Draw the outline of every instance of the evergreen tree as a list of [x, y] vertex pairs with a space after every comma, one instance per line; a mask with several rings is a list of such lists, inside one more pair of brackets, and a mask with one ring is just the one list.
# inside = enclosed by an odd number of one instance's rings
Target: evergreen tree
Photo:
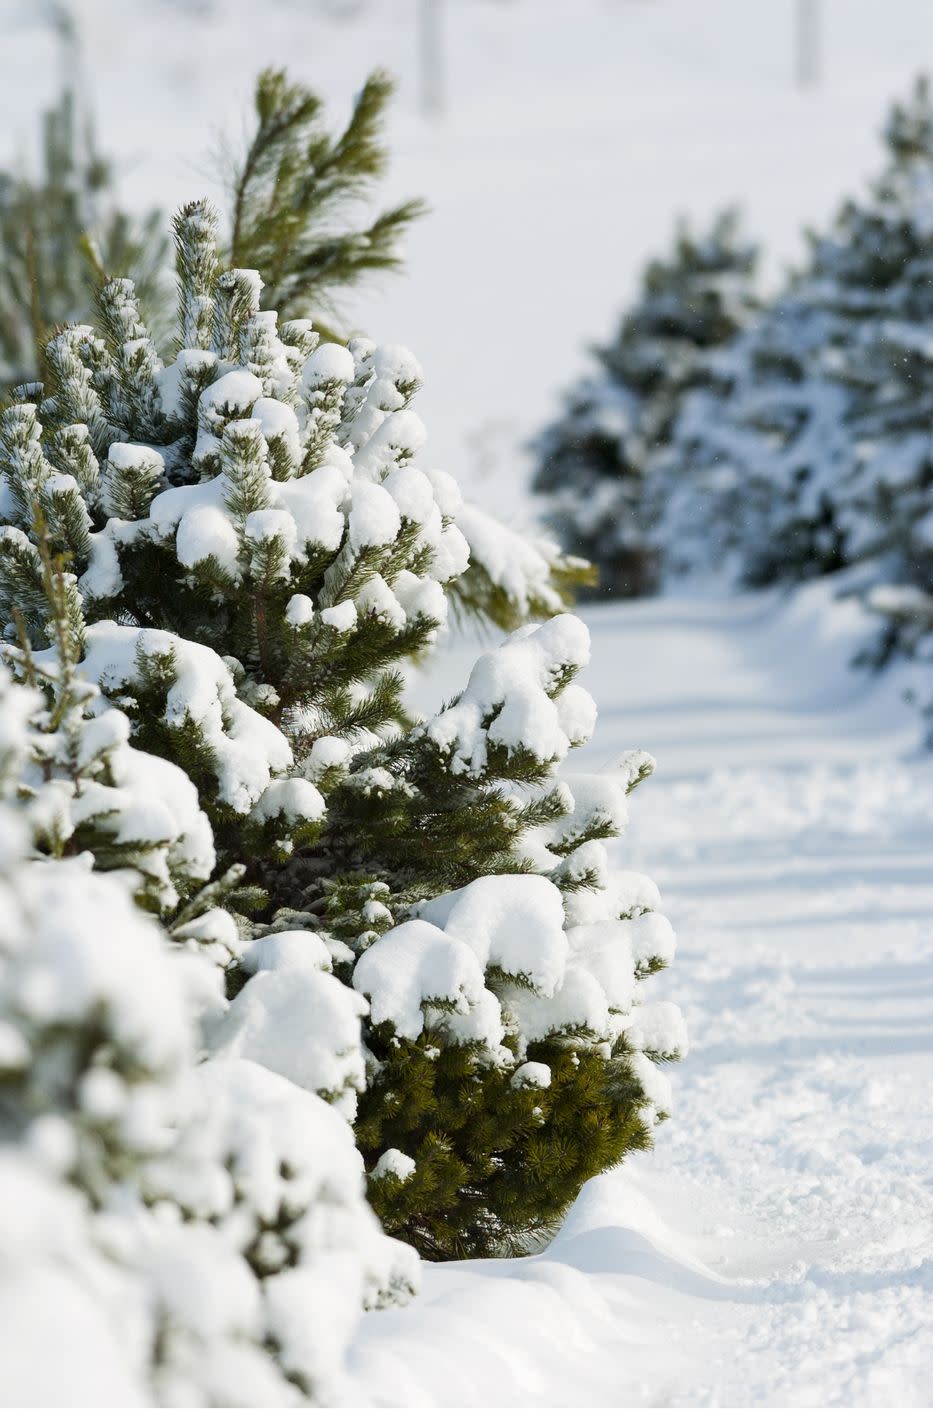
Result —
[[597, 564], [601, 593], [630, 596], [649, 593], [657, 588], [660, 567], [652, 530], [660, 507], [653, 472], [672, 431], [683, 398], [690, 389], [716, 382], [721, 374], [714, 355], [749, 322], [755, 306], [753, 284], [757, 251], [740, 237], [736, 213], [728, 211], [717, 219], [707, 235], [696, 239], [681, 229], [671, 258], [653, 261], [645, 272], [638, 302], [622, 319], [613, 342], [595, 351], [601, 369], [570, 392], [563, 415], [540, 436], [536, 449], [540, 461], [533, 487], [549, 497], [549, 519], [563, 543]]
[[[178, 767], [164, 759], [141, 753], [129, 744], [130, 720], [119, 709], [102, 709], [99, 689], [79, 674], [78, 665], [84, 646], [84, 621], [73, 578], [51, 555], [48, 526], [37, 504], [33, 544], [10, 528], [1, 531], [6, 542], [26, 556], [36, 572], [52, 647], [38, 654], [32, 649], [21, 613], [14, 608], [14, 622], [22, 634], [22, 645], [5, 649], [15, 674], [43, 701], [31, 718], [31, 759], [20, 781], [20, 798], [27, 802], [36, 854], [56, 859], [82, 855], [92, 858], [95, 869], [125, 874], [141, 907], [167, 918], [184, 908], [205, 920], [205, 899], [219, 893], [216, 886], [204, 890], [215, 864], [213, 837], [193, 784]], [[224, 963], [237, 951], [225, 913], [211, 910], [211, 922], [230, 938]], [[231, 888], [238, 878], [238, 871], [225, 880]]]
[[846, 206], [833, 237], [820, 245], [821, 263], [836, 272], [847, 322], [857, 321], [857, 331], [842, 342], [838, 356], [838, 376], [851, 390], [850, 433], [856, 445], [855, 473], [835, 488], [835, 511], [846, 529], [849, 560], [877, 563], [874, 575], [886, 588], [875, 595], [874, 608], [888, 615], [888, 626], [877, 651], [880, 660], [894, 647], [912, 651], [929, 626], [929, 613], [922, 599], [933, 590], [933, 517], [930, 498], [933, 487], [933, 344], [928, 331], [933, 310], [933, 107], [927, 79], [920, 78], [906, 102], [893, 105], [884, 133], [889, 159], [866, 204]]
[[[364, 85], [343, 130], [331, 135], [326, 126], [322, 98], [307, 87], [290, 82], [283, 71], [266, 70], [257, 79], [254, 100], [256, 123], [244, 154], [228, 162], [231, 205], [228, 245], [232, 264], [262, 269], [266, 283], [266, 302], [284, 318], [337, 316], [341, 294], [368, 274], [400, 268], [399, 242], [410, 224], [424, 213], [424, 204], [415, 199], [385, 210], [357, 227], [349, 217], [353, 206], [366, 204], [388, 161], [382, 131], [394, 84], [383, 73], [373, 73]], [[81, 119], [76, 91], [69, 87], [42, 119], [42, 175], [36, 182], [22, 172], [0, 173], [0, 249], [4, 255], [0, 287], [0, 378], [11, 384], [39, 377], [42, 347], [55, 328], [93, 316], [95, 286], [102, 272], [132, 277], [159, 349], [171, 331], [171, 320], [162, 317], [169, 250], [159, 210], [137, 220], [114, 205], [112, 165], [98, 152], [91, 123]]]
[[163, 366], [128, 280], [113, 279], [100, 288], [98, 325], [69, 327], [48, 344], [49, 384], [23, 389], [0, 421], [4, 532], [0, 540], [0, 611], [38, 657], [55, 646], [56, 629], [41, 585], [42, 537], [34, 506], [44, 509], [49, 552], [71, 554], [65, 613], [82, 652], [78, 672], [130, 718], [134, 745], [183, 767], [213, 825], [220, 868], [246, 863], [244, 882], [267, 893], [250, 926], [234, 892], [223, 898], [252, 940], [228, 975], [233, 1000], [208, 1034], [212, 1052], [257, 1063], [351, 1113], [364, 1076], [353, 1028], [365, 1000], [366, 1087], [356, 1128], [382, 1218], [428, 1256], [500, 1251], [550, 1226], [587, 1177], [646, 1143], [669, 1101], [656, 1063], [680, 1053], [683, 1029], [671, 1005], [641, 1005], [640, 981], [670, 959], [673, 937], [648, 880], [610, 871], [602, 842], [623, 827], [626, 792], [651, 771], [646, 755], [629, 757], [615, 777], [559, 781], [555, 772], [569, 749], [590, 737], [596, 709], [573, 679], [588, 657], [586, 628], [569, 616], [520, 631], [478, 663], [461, 698], [426, 722], [408, 719], [398, 664], [430, 648], [446, 618], [448, 589], [468, 565], [455, 483], [413, 464], [425, 431], [411, 405], [421, 374], [409, 352], [356, 339], [347, 347], [321, 342], [312, 324], [260, 309], [261, 279], [252, 271], [221, 267], [213, 211], [195, 202], [177, 216], [178, 356]]
[[887, 164], [862, 201], [847, 201], [826, 235], [810, 234], [808, 264], [727, 354], [734, 372], [722, 396], [695, 394], [684, 405], [673, 439], [668, 473], [684, 487], [667, 512], [660, 541], [674, 568], [718, 560], [734, 549], [738, 575], [753, 584], [803, 579], [869, 560], [877, 571], [905, 585], [925, 587], [929, 583], [931, 537], [924, 525], [933, 473], [930, 456], [931, 381], [929, 366], [930, 273], [933, 268], [933, 227], [929, 215], [933, 185], [933, 118], [927, 82], [920, 79], [907, 103], [895, 105], [885, 128]]
[[[229, 160], [230, 215], [227, 245], [233, 265], [258, 268], [264, 282], [263, 304], [284, 319], [313, 317], [320, 333], [340, 312], [342, 294], [369, 274], [400, 268], [399, 242], [410, 224], [424, 213], [423, 203], [414, 199], [382, 212], [360, 227], [351, 220], [352, 207], [367, 203], [388, 159], [382, 131], [393, 84], [379, 71], [366, 80], [343, 131], [328, 132], [322, 98], [281, 71], [267, 70], [258, 77], [254, 99], [256, 124], [243, 156]], [[168, 245], [161, 233], [161, 214], [154, 211], [139, 223], [112, 205], [110, 165], [96, 153], [91, 129], [78, 122], [75, 93], [69, 90], [43, 121], [45, 171], [42, 183], [0, 172], [0, 245], [7, 274], [0, 281], [0, 379], [25, 385], [44, 371], [45, 341], [55, 326], [94, 318], [94, 287], [105, 271], [131, 276], [157, 350], [164, 352], [173, 332], [164, 290]], [[576, 590], [592, 579], [590, 567], [545, 538], [517, 533], [473, 506], [463, 514], [463, 529], [471, 546], [469, 569], [456, 581], [455, 604], [460, 614], [511, 630], [530, 617], [542, 617], [571, 604]]]
[[840, 326], [836, 316], [813, 302], [809, 284], [795, 284], [763, 312], [759, 320], [722, 352], [718, 381], [685, 397], [671, 436], [671, 444], [658, 465], [658, 497], [663, 507], [654, 536], [667, 578], [706, 572], [754, 586], [830, 572], [845, 562], [845, 535], [833, 508], [833, 488], [853, 471], [853, 442], [845, 427], [850, 392], [835, 379], [832, 360]]
[[41, 348], [52, 331], [66, 322], [85, 319], [93, 307], [93, 291], [99, 269], [133, 274], [143, 305], [157, 312], [161, 303], [160, 281], [168, 252], [161, 211], [151, 211], [138, 221], [114, 205], [111, 165], [97, 152], [92, 127], [79, 119], [75, 91], [68, 89], [42, 119], [42, 174], [36, 182], [23, 172], [0, 172], [0, 380], [8, 384], [35, 379], [41, 372]]

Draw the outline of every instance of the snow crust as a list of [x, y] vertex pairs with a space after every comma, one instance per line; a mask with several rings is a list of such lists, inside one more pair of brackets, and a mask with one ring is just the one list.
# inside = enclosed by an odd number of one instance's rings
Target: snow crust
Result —
[[564, 931], [564, 912], [560, 892], [545, 877], [488, 876], [420, 906], [419, 915], [474, 951], [483, 971], [492, 966], [505, 974], [528, 982], [537, 991], [552, 995], [563, 975], [569, 946]]
[[[414, 1040], [426, 1030], [437, 1030], [453, 1042], [483, 1042], [490, 1062], [512, 1064], [514, 1060], [502, 1043], [508, 1033], [522, 1062], [529, 1043], [564, 1034], [610, 1043], [632, 1030], [631, 1050], [671, 1058], [687, 1049], [682, 1017], [674, 1005], [655, 1005], [642, 1020], [635, 971], [651, 948], [650, 962], [660, 958], [647, 933], [637, 931], [640, 921], [604, 918], [598, 923], [567, 927], [561, 892], [544, 875], [488, 876], [419, 906], [419, 917], [397, 926], [375, 939], [356, 964], [353, 985], [369, 999], [373, 1023], [390, 1022], [399, 1036]], [[670, 1091], [661, 1073], [652, 1075], [647, 1109], [670, 1110]], [[657, 920], [658, 950], [671, 956], [674, 934], [663, 916], [642, 917]]]
[[559, 545], [538, 531], [520, 532], [470, 501], [457, 510], [457, 526], [468, 545], [470, 564], [479, 569], [516, 604], [522, 615], [534, 610], [538, 613], [560, 613], [565, 605], [554, 583], [553, 568], [560, 555]]
[[[372, 1023], [390, 1022], [399, 1036], [415, 1040], [425, 1028], [425, 1008], [468, 1015], [481, 1004], [484, 992], [483, 971], [476, 957], [466, 945], [448, 938], [441, 929], [423, 920], [411, 920], [389, 931], [378, 939], [360, 958], [354, 970], [353, 987], [369, 999]], [[502, 1031], [494, 1026], [484, 1035], [494, 1045]]]
[[260, 379], [245, 368], [235, 368], [224, 373], [202, 391], [199, 400], [199, 411], [202, 415], [206, 428], [213, 431], [220, 429], [231, 421], [248, 417], [255, 405], [263, 396], [263, 388]]

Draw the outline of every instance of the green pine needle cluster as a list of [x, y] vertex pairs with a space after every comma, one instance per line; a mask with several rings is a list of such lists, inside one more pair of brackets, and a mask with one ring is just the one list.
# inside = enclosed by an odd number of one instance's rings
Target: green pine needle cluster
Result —
[[260, 74], [255, 93], [256, 130], [231, 180], [230, 260], [234, 266], [259, 269], [265, 282], [264, 307], [276, 309], [282, 318], [335, 316], [339, 294], [371, 272], [396, 271], [402, 266], [398, 245], [411, 223], [426, 213], [423, 201], [410, 200], [381, 212], [368, 222], [351, 229], [348, 212], [368, 199], [373, 185], [385, 172], [388, 154], [383, 135], [386, 110], [395, 86], [386, 73], [373, 72], [358, 94], [345, 128], [333, 135], [326, 129], [322, 99], [308, 87], [290, 81], [284, 71], [270, 69]]

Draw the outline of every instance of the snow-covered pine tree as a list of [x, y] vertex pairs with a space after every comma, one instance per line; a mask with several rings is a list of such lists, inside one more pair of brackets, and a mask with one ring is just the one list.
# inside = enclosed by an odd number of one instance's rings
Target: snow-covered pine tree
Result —
[[583, 380], [568, 395], [563, 416], [543, 432], [535, 446], [539, 463], [533, 487], [549, 498], [549, 521], [566, 547], [592, 560], [599, 569], [599, 592], [609, 595], [643, 595], [657, 588], [660, 566], [652, 530], [660, 508], [652, 472], [669, 438], [682, 400], [689, 390], [717, 380], [714, 353], [746, 326], [755, 310], [754, 279], [757, 250], [742, 237], [735, 212], [722, 213], [705, 236], [695, 237], [681, 228], [670, 257], [653, 261], [645, 272], [637, 303], [623, 316], [613, 342], [595, 350], [600, 372]]
[[809, 262], [727, 355], [734, 371], [724, 396], [693, 395], [683, 404], [669, 457], [669, 476], [684, 486], [667, 513], [661, 541], [677, 567], [722, 559], [724, 549], [735, 549], [739, 575], [754, 584], [820, 575], [863, 560], [884, 562], [883, 575], [910, 587], [928, 584], [933, 539], [924, 523], [932, 474], [929, 430], [933, 393], [928, 325], [933, 245], [930, 192], [933, 187], [933, 113], [926, 81], [919, 79], [908, 102], [894, 106], [884, 131], [888, 162], [864, 199], [847, 201], [827, 233], [809, 235]]
[[[129, 744], [130, 721], [120, 710], [103, 706], [98, 687], [79, 675], [78, 664], [83, 653], [85, 623], [74, 581], [61, 558], [53, 560], [48, 523], [38, 499], [34, 507], [34, 543], [9, 526], [0, 531], [4, 545], [3, 572], [27, 562], [29, 577], [20, 579], [19, 588], [32, 594], [31, 608], [42, 610], [49, 646], [41, 652], [34, 651], [19, 607], [11, 609], [19, 644], [5, 646], [4, 654], [15, 675], [42, 703], [30, 717], [31, 756], [20, 780], [20, 800], [26, 804], [35, 854], [59, 860], [80, 854], [92, 859], [95, 870], [119, 872], [130, 883], [138, 905], [167, 919], [183, 914], [178, 939], [187, 938], [186, 922], [198, 915], [204, 937], [213, 928], [226, 965], [238, 951], [237, 932], [228, 915], [209, 903], [226, 888], [235, 887], [243, 868], [235, 868], [221, 881], [207, 887], [216, 860], [210, 825], [200, 807], [196, 788], [180, 768], [165, 759], [142, 753]], [[46, 506], [53, 507], [54, 493], [44, 494]]]
[[[210, 830], [190, 781], [167, 760], [140, 754], [128, 741], [128, 720], [114, 706], [104, 707], [75, 667], [83, 625], [72, 579], [47, 554], [47, 533], [36, 517], [50, 647], [38, 654], [26, 643], [8, 650], [22, 684], [0, 667], [0, 1237], [0, 1393], [7, 1402], [326, 1403], [343, 1394], [346, 1345], [361, 1309], [409, 1295], [417, 1273], [410, 1250], [385, 1238], [364, 1200], [363, 1166], [346, 1120], [362, 1071], [357, 998], [320, 966], [304, 985], [318, 1018], [343, 1033], [343, 1046], [334, 1045], [321, 1094], [246, 1060], [201, 1061], [200, 1053], [226, 1006], [219, 967], [243, 951], [231, 916], [211, 903], [231, 886], [206, 886], [179, 907], [214, 862]], [[341, 1067], [346, 1096], [342, 1115], [323, 1100]], [[139, 907], [171, 916], [162, 926]]]
[[180, 315], [176, 360], [162, 366], [127, 280], [101, 288], [99, 329], [70, 327], [48, 344], [49, 386], [26, 388], [0, 421], [4, 532], [0, 539], [0, 611], [24, 630], [37, 657], [54, 644], [46, 598], [33, 589], [42, 547], [34, 505], [42, 506], [51, 550], [70, 553], [69, 609], [83, 644], [79, 671], [131, 719], [135, 745], [180, 765], [196, 785], [222, 868], [240, 863], [268, 895], [253, 941], [230, 974], [233, 1001], [206, 1039], [218, 1057], [254, 1061], [350, 1110], [363, 1072], [354, 1073], [346, 1012], [320, 997], [321, 968], [354, 1005], [367, 998], [368, 1084], [356, 1128], [384, 1222], [430, 1256], [502, 1250], [552, 1224], [586, 1178], [646, 1143], [669, 1098], [656, 1063], [681, 1052], [683, 1028], [671, 1005], [641, 1005], [640, 981], [670, 959], [673, 939], [650, 881], [609, 869], [603, 842], [623, 826], [626, 792], [651, 770], [644, 754], [624, 759], [615, 777], [559, 781], [555, 772], [569, 749], [590, 737], [596, 709], [574, 678], [589, 656], [586, 629], [571, 616], [521, 630], [478, 663], [461, 698], [427, 722], [407, 719], [398, 664], [430, 647], [447, 614], [447, 590], [468, 564], [453, 481], [413, 464], [425, 432], [411, 405], [421, 374], [409, 352], [356, 339], [347, 347], [320, 342], [311, 324], [259, 309], [259, 276], [219, 265], [213, 212], [196, 202], [176, 218]]
[[554, 1226], [585, 1180], [651, 1143], [652, 1126], [669, 1113], [669, 1087], [657, 1066], [686, 1050], [682, 1021], [672, 1004], [644, 1004], [639, 984], [673, 957], [673, 935], [650, 880], [611, 868], [603, 842], [623, 832], [627, 795], [654, 767], [647, 754], [628, 754], [608, 776], [557, 775], [566, 752], [589, 738], [595, 718], [593, 702], [573, 678], [589, 657], [588, 633], [578, 618], [560, 616], [516, 634], [478, 661], [461, 696], [411, 734], [361, 758], [331, 804], [335, 817], [344, 814], [347, 840], [358, 840], [366, 885], [319, 886], [329, 924], [357, 954], [352, 983], [370, 999], [368, 1087], [361, 1100], [357, 1139], [371, 1164], [370, 1197], [387, 1226], [431, 1258], [522, 1251]]
[[906, 102], [894, 104], [884, 131], [888, 160], [882, 175], [872, 186], [868, 202], [847, 205], [831, 238], [819, 245], [822, 263], [836, 271], [841, 293], [838, 298], [850, 324], [855, 320], [858, 331], [844, 340], [838, 353], [840, 378], [853, 389], [850, 432], [857, 445], [856, 473], [835, 490], [836, 513], [847, 529], [849, 558], [877, 563], [873, 607], [887, 617], [887, 625], [874, 656], [881, 661], [894, 648], [913, 653], [929, 628], [930, 612], [923, 598], [933, 592], [933, 361], [933, 340], [929, 332], [933, 308], [933, 107], [928, 80], [919, 78]]
[[657, 464], [658, 499], [662, 506], [655, 537], [666, 579], [698, 573], [757, 586], [830, 572], [845, 562], [845, 535], [833, 508], [833, 487], [853, 472], [854, 446], [845, 424], [851, 393], [835, 379], [833, 349], [840, 327], [838, 317], [813, 301], [811, 284], [795, 282], [723, 351], [717, 361], [718, 378], [684, 398], [667, 448]]
[[[393, 84], [378, 71], [365, 82], [344, 129], [329, 133], [320, 96], [274, 69], [258, 77], [254, 98], [256, 124], [243, 155], [229, 160], [226, 176], [232, 207], [221, 243], [235, 264], [258, 268], [264, 280], [263, 301], [284, 319], [312, 314], [320, 331], [337, 317], [345, 291], [369, 275], [400, 268], [399, 242], [410, 224], [425, 211], [418, 199], [384, 210], [359, 227], [351, 218], [352, 207], [367, 204], [388, 159], [382, 129]], [[43, 373], [44, 344], [51, 329], [94, 317], [94, 284], [103, 271], [131, 276], [156, 347], [162, 353], [173, 332], [165, 290], [168, 243], [161, 233], [162, 214], [155, 210], [138, 222], [114, 206], [110, 164], [96, 152], [91, 125], [78, 121], [76, 94], [69, 89], [43, 120], [44, 176], [37, 185], [21, 174], [0, 174], [0, 381], [23, 384]], [[575, 592], [593, 578], [588, 563], [563, 553], [548, 537], [515, 532], [475, 506], [463, 506], [462, 529], [471, 546], [469, 569], [456, 582], [454, 604], [460, 615], [509, 629], [571, 605]]]

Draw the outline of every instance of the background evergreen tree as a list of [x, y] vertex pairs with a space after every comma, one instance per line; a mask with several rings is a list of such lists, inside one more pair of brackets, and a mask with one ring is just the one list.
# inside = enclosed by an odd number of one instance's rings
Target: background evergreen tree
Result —
[[820, 575], [845, 563], [845, 534], [833, 506], [834, 487], [853, 472], [854, 446], [845, 424], [851, 394], [835, 377], [835, 347], [842, 330], [837, 316], [813, 301], [810, 283], [795, 283], [763, 311], [759, 319], [722, 352], [718, 381], [687, 396], [680, 409], [668, 449], [659, 461], [657, 479], [660, 514], [655, 536], [666, 579], [705, 572], [753, 586]]
[[0, 172], [0, 380], [11, 383], [33, 380], [40, 374], [42, 346], [56, 326], [85, 319], [93, 308], [94, 290], [100, 269], [133, 276], [143, 305], [157, 312], [161, 305], [160, 284], [168, 252], [162, 213], [154, 209], [138, 220], [115, 206], [112, 167], [98, 152], [91, 122], [82, 120], [74, 90], [65, 90], [58, 103], [42, 116], [42, 171], [35, 181], [24, 171]]
[[79, 671], [131, 720], [134, 745], [179, 765], [196, 786], [222, 869], [246, 862], [245, 883], [266, 892], [250, 922], [235, 891], [223, 897], [251, 942], [229, 974], [233, 1001], [207, 1035], [212, 1052], [257, 1063], [351, 1113], [364, 1078], [355, 1026], [363, 993], [369, 1067], [357, 1132], [384, 1221], [429, 1256], [502, 1251], [551, 1225], [587, 1177], [646, 1143], [669, 1098], [655, 1064], [683, 1050], [682, 1025], [670, 1005], [641, 1005], [640, 981], [670, 959], [673, 939], [650, 881], [610, 871], [603, 843], [624, 825], [626, 792], [651, 770], [643, 754], [606, 779], [557, 780], [565, 753], [591, 735], [596, 709], [574, 678], [589, 657], [586, 628], [569, 616], [521, 631], [478, 663], [461, 698], [426, 722], [407, 717], [398, 665], [431, 646], [447, 614], [448, 588], [468, 566], [454, 481], [415, 466], [425, 431], [412, 407], [421, 371], [404, 348], [323, 343], [308, 320], [285, 321], [260, 306], [262, 281], [253, 271], [222, 268], [213, 211], [201, 201], [175, 218], [179, 312], [176, 360], [163, 365], [129, 280], [111, 279], [100, 288], [98, 324], [68, 327], [47, 345], [48, 385], [24, 388], [0, 420], [4, 531], [0, 538], [0, 612], [38, 658], [55, 647], [56, 630], [40, 580], [44, 549], [71, 557], [63, 605], [81, 655]]
[[648, 265], [636, 305], [624, 315], [612, 344], [595, 350], [600, 374], [584, 379], [567, 397], [564, 415], [543, 433], [536, 446], [539, 462], [533, 488], [549, 497], [549, 521], [566, 547], [598, 565], [600, 593], [630, 596], [652, 592], [658, 584], [660, 566], [652, 532], [659, 508], [652, 475], [660, 453], [668, 443], [683, 397], [693, 388], [717, 380], [721, 374], [713, 355], [749, 322], [755, 307], [753, 288], [757, 251], [741, 237], [735, 212], [721, 214], [706, 235], [695, 238], [685, 229], [679, 232], [671, 257]]
[[682, 488], [671, 496], [659, 537], [671, 570], [718, 562], [732, 550], [737, 576], [754, 585], [820, 575], [859, 562], [874, 564], [870, 575], [913, 586], [926, 586], [930, 567], [929, 531], [924, 527], [933, 472], [930, 461], [931, 378], [927, 327], [931, 311], [930, 275], [933, 264], [933, 228], [929, 216], [933, 171], [933, 118], [927, 82], [920, 79], [907, 103], [895, 105], [885, 127], [886, 166], [863, 200], [846, 202], [827, 234], [811, 234], [809, 263], [727, 353], [733, 372], [722, 396], [698, 393], [686, 400], [675, 430], [665, 474]]
[[857, 446], [855, 473], [836, 490], [836, 513], [847, 528], [850, 561], [869, 560], [877, 565], [874, 575], [883, 588], [874, 595], [875, 609], [891, 608], [877, 659], [896, 647], [912, 652], [930, 624], [922, 596], [933, 589], [933, 348], [929, 331], [933, 308], [933, 112], [928, 81], [920, 77], [906, 102], [894, 104], [884, 131], [888, 162], [867, 203], [846, 206], [833, 238], [820, 244], [821, 263], [837, 271], [842, 303], [850, 325], [857, 320], [857, 332], [841, 343], [837, 374], [852, 390], [850, 433]]

